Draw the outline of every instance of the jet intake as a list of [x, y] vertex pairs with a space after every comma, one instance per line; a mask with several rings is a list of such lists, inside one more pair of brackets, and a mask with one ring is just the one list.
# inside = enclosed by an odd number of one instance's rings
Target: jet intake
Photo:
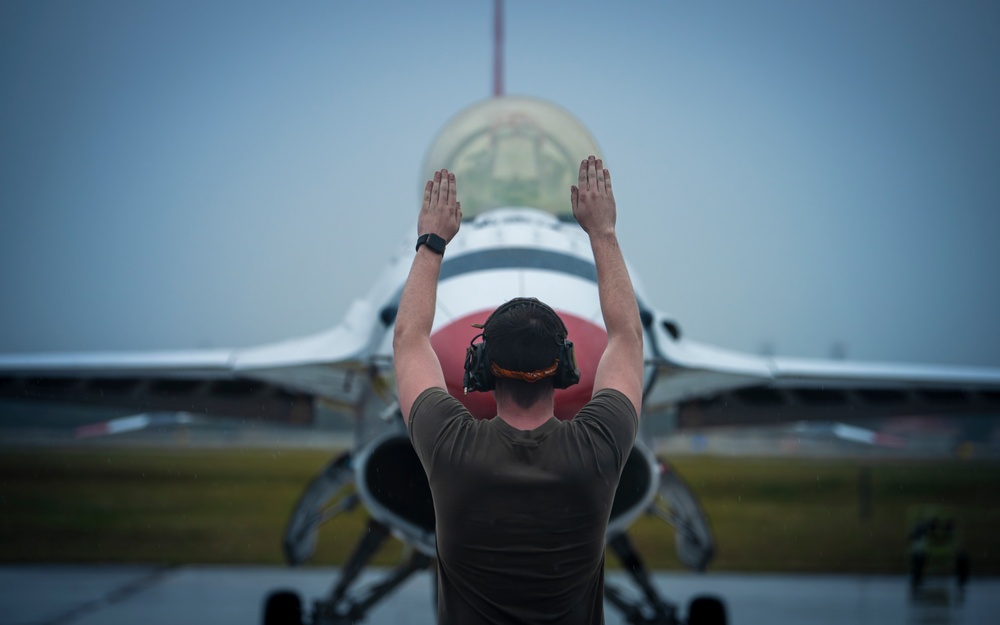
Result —
[[609, 537], [625, 531], [637, 517], [650, 507], [659, 486], [659, 471], [657, 459], [640, 441], [636, 441], [622, 471], [612, 508], [607, 533]]
[[[423, 553], [433, 557], [436, 553], [434, 508], [428, 481], [410, 441], [404, 434], [394, 432], [375, 439], [359, 454], [355, 480], [358, 493], [375, 519], [391, 528]], [[636, 442], [623, 470], [613, 505], [607, 532], [609, 536], [624, 532], [633, 521], [650, 506], [659, 485], [658, 463], [650, 451], [640, 442]]]
[[419, 551], [430, 557], [436, 557], [434, 508], [429, 484], [423, 469], [408, 437], [398, 432], [392, 432], [375, 439], [359, 454], [355, 480], [357, 491], [374, 518], [389, 527], [396, 533], [402, 533], [405, 540], [412, 543]]

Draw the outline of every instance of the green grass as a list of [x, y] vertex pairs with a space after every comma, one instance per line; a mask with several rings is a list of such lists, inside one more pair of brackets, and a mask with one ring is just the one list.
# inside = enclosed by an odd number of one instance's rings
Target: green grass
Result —
[[[288, 515], [305, 484], [332, 456], [318, 451], [202, 450], [8, 450], [0, 454], [0, 562], [116, 562], [280, 564], [280, 542]], [[741, 459], [685, 456], [673, 462], [698, 495], [711, 520], [719, 548], [712, 570], [750, 571], [904, 572], [906, 509], [919, 504], [940, 504], [956, 509], [975, 574], [1000, 574], [1000, 496], [1000, 464], [959, 462], [865, 462], [872, 475], [871, 515], [864, 519], [859, 512], [859, 461], [839, 460]], [[334, 565], [342, 563], [365, 525], [367, 515], [360, 509], [339, 518], [321, 532], [315, 564]], [[630, 531], [649, 566], [659, 569], [678, 569], [672, 531], [658, 519], [644, 516]], [[394, 541], [379, 555], [378, 564], [397, 562], [403, 546]]]
[[[675, 465], [699, 497], [711, 521], [719, 545], [712, 569], [738, 571], [905, 572], [907, 510], [913, 506], [939, 504], [954, 508], [976, 572], [1000, 574], [1000, 497], [996, 491], [1000, 481], [1000, 464], [947, 461], [924, 462], [780, 459], [747, 459], [690, 457], [673, 460]], [[658, 553], [648, 558], [665, 569], [678, 567], [671, 547], [664, 544], [658, 520], [644, 519], [633, 526], [637, 541], [646, 551]], [[871, 468], [870, 515], [862, 518], [859, 485], [862, 465]]]
[[[330, 459], [330, 454], [312, 451], [257, 451], [221, 450], [205, 451], [115, 450], [89, 451], [4, 452], [0, 464], [0, 562], [125, 562], [282, 564], [280, 544], [288, 514], [306, 483]], [[341, 563], [364, 526], [367, 516], [358, 511], [339, 518], [331, 531], [323, 532], [315, 562], [321, 564]], [[391, 547], [381, 559], [385, 564], [396, 560]]]

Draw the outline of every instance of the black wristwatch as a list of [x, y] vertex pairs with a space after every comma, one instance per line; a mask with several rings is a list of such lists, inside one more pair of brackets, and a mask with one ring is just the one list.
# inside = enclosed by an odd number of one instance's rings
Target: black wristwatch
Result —
[[434, 252], [440, 255], [444, 254], [446, 243], [445, 239], [433, 233], [419, 235], [415, 248], [418, 252], [421, 245], [425, 245]]

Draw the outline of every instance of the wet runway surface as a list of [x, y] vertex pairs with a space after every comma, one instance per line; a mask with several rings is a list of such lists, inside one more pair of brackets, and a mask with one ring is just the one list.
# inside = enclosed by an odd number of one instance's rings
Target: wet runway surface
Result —
[[[164, 568], [146, 566], [0, 565], [0, 625], [164, 625], [173, 623], [227, 625], [260, 623], [264, 595], [277, 588], [295, 589], [309, 602], [326, 592], [335, 579], [336, 568], [289, 569], [278, 567], [195, 566]], [[973, 578], [961, 599], [956, 588], [943, 580], [930, 580], [926, 590], [912, 596], [904, 577], [880, 576], [774, 575], [657, 573], [654, 581], [667, 597], [684, 608], [691, 597], [701, 594], [718, 595], [725, 600], [731, 624], [921, 624], [992, 623], [1000, 612], [1000, 578]], [[410, 579], [401, 589], [372, 611], [364, 623], [382, 625], [434, 623], [431, 608], [431, 579], [425, 573]], [[606, 611], [608, 625], [624, 623], [614, 608]], [[622, 581], [622, 573], [609, 573], [608, 582]]]

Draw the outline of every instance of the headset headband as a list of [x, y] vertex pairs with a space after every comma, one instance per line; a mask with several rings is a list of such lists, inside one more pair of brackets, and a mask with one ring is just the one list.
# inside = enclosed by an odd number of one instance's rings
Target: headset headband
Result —
[[549, 306], [536, 298], [530, 297], [519, 297], [508, 301], [496, 308], [483, 324], [473, 324], [473, 326], [483, 330], [482, 336], [484, 341], [488, 338], [486, 334], [493, 319], [506, 313], [515, 307], [527, 305], [534, 305], [544, 311], [557, 321], [561, 331], [561, 336], [557, 337], [557, 342], [560, 343], [568, 337], [568, 331], [564, 323], [557, 313]]

